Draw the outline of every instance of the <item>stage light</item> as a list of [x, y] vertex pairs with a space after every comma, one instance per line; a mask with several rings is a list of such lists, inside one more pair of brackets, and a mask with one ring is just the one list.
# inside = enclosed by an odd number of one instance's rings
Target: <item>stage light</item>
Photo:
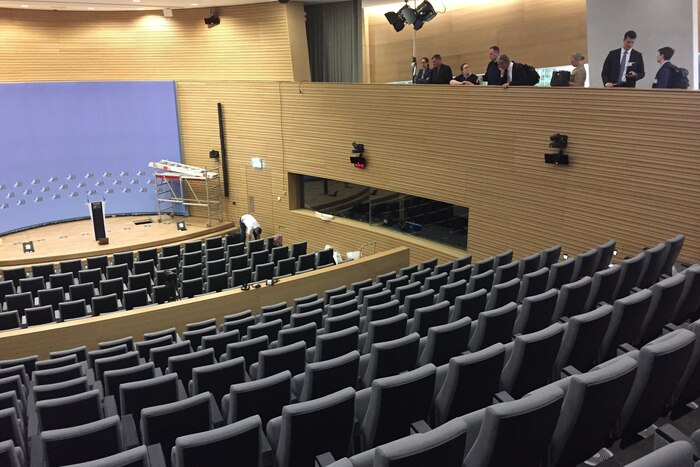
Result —
[[406, 4], [398, 11], [398, 15], [403, 19], [404, 23], [409, 24], [414, 24], [417, 19], [417, 13], [415, 9], [410, 8], [408, 4]]
[[220, 19], [217, 15], [213, 14], [210, 17], [204, 18], [204, 23], [210, 28], [220, 24]]
[[187, 230], [185, 221], [180, 221], [178, 222], [177, 223], [177, 230], [180, 231], [185, 231]]
[[396, 32], [400, 32], [404, 27], [405, 25], [402, 18], [395, 12], [388, 12], [384, 14], [388, 21], [394, 28]]
[[429, 22], [438, 15], [431, 3], [426, 0], [421, 3], [416, 9], [417, 17], [424, 22]]
[[24, 242], [22, 243], [23, 253], [31, 253], [35, 252], [33, 241], [28, 241], [30, 242]]

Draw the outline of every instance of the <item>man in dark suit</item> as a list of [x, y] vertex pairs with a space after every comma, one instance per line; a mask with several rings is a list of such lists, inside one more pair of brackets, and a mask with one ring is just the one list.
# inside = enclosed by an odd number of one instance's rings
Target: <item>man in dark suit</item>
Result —
[[658, 50], [657, 59], [657, 63], [661, 64], [661, 66], [657, 72], [652, 88], [671, 88], [671, 79], [673, 66], [670, 60], [675, 52], [673, 48], [669, 47], [663, 47]]
[[442, 63], [440, 54], [436, 54], [431, 57], [433, 68], [431, 69], [430, 76], [428, 82], [430, 84], [449, 84], [452, 78], [452, 73], [451, 68], [447, 65]]
[[487, 82], [488, 85], [502, 85], [502, 75], [496, 62], [496, 61], [500, 54], [500, 48], [494, 45], [489, 48], [488, 54], [490, 61], [487, 66], [486, 72], [484, 74], [482, 80], [483, 81]]
[[420, 68], [417, 72], [414, 82], [417, 84], [428, 84], [428, 80], [430, 75], [429, 60], [427, 57], [422, 57], [420, 60]]
[[610, 51], [604, 62], [601, 76], [605, 87], [636, 87], [636, 82], [644, 78], [645, 74], [642, 54], [632, 48], [637, 37], [636, 31], [627, 31], [624, 36], [622, 48]]
[[523, 64], [511, 61], [507, 55], [504, 54], [499, 56], [496, 62], [502, 74], [502, 85], [505, 89], [511, 86], [525, 86], [532, 85], [529, 81], [526, 66]]

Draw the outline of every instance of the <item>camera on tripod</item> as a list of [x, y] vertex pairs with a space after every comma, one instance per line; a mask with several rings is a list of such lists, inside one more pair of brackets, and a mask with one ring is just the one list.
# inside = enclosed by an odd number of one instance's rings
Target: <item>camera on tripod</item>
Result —
[[175, 301], [179, 299], [178, 293], [179, 283], [179, 276], [175, 269], [168, 269], [163, 271], [164, 273], [164, 284], [166, 287], [166, 302], [171, 302]]

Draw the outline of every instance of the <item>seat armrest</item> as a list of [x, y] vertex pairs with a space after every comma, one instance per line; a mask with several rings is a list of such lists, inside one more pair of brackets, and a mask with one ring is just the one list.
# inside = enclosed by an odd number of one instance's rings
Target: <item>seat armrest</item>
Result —
[[567, 323], [570, 319], [570, 317], [560, 317], [558, 320], [558, 322], [564, 324], [562, 323]]
[[581, 372], [571, 365], [569, 365], [562, 369], [561, 373], [566, 376], [580, 375], [582, 373]]
[[[39, 434], [34, 436], [30, 436], [29, 441], [29, 451], [30, 463], [27, 464], [31, 467], [44, 467], [45, 461], [44, 456], [43, 445]], [[25, 458], [27, 457], [25, 454]]]
[[154, 370], [155, 377], [158, 377], [163, 376], [162, 370], [158, 367], [157, 366]]
[[105, 418], [115, 415], [118, 415], [116, 400], [114, 395], [109, 395], [111, 396], [106, 396], [103, 400], [103, 410]]
[[690, 443], [695, 450], [695, 444], [691, 438], [669, 423], [657, 428], [654, 435], [654, 449], [657, 449], [662, 446], [668, 444], [678, 441], [686, 441]]
[[641, 291], [642, 289], [638, 287], [633, 287], [631, 290], [631, 294], [636, 293]]
[[210, 415], [214, 429], [225, 425], [224, 419], [220, 411], [213, 395], [210, 395]]
[[167, 465], [161, 445], [159, 443], [157, 444], [147, 445], [147, 451], [150, 464], [151, 467], [167, 467]]
[[666, 274], [661, 274], [660, 279], [661, 280], [667, 279], [671, 277], [670, 275]]
[[424, 420], [418, 420], [420, 421], [413, 422], [410, 427], [411, 429], [411, 433], [414, 434], [420, 434], [429, 432], [431, 429], [427, 422]]
[[330, 452], [326, 452], [315, 457], [315, 467], [325, 467], [335, 462], [335, 460], [333, 456]]
[[261, 436], [261, 455], [263, 462], [263, 466], [268, 467], [273, 466], [275, 459], [274, 453], [272, 447], [269, 442], [269, 441], [261, 429], [260, 438]]
[[92, 389], [96, 389], [99, 390], [100, 396], [103, 397], [104, 397], [104, 390], [103, 385], [101, 381], [95, 381], [92, 387]]
[[606, 305], [610, 305], [611, 304], [605, 301], [600, 301], [597, 303], [597, 307], [601, 307]]
[[515, 333], [514, 335], [513, 333], [513, 337], [512, 335], [513, 339], [514, 339], [523, 335], [522, 333]]
[[663, 331], [672, 332], [676, 330], [680, 329], [680, 327], [672, 323], [668, 323], [663, 327]]
[[39, 430], [38, 425], [38, 416], [36, 410], [31, 410], [30, 411], [31, 407], [27, 407], [27, 426], [28, 434], [31, 438], [32, 435], [38, 435]]
[[178, 396], [178, 400], [183, 400], [188, 398], [188, 395], [183, 383], [182, 380], [178, 379], [177, 382]]
[[495, 394], [493, 400], [494, 398], [495, 403], [508, 402], [516, 400], [506, 391], [502, 391], [496, 394]]
[[134, 419], [132, 414], [127, 414], [121, 416], [120, 422], [122, 434], [126, 449], [130, 449], [136, 447], [140, 445], [138, 434]]
[[620, 354], [619, 352], [624, 353], [622, 354], [637, 350], [635, 347], [628, 343], [624, 343], [618, 346], [618, 355]]

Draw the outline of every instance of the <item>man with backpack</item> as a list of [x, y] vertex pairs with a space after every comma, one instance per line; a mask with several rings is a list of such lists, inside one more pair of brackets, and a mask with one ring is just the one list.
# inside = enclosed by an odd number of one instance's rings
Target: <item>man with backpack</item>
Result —
[[496, 62], [502, 74], [502, 85], [505, 89], [511, 86], [535, 86], [539, 81], [540, 77], [536, 70], [531, 66], [526, 64], [513, 62], [506, 54], [498, 56]]
[[675, 52], [673, 48], [667, 46], [659, 49], [658, 48], [657, 61], [661, 66], [657, 72], [652, 88], [676, 88], [687, 89], [689, 84], [687, 76], [687, 70], [682, 69], [672, 64], [670, 61]]

